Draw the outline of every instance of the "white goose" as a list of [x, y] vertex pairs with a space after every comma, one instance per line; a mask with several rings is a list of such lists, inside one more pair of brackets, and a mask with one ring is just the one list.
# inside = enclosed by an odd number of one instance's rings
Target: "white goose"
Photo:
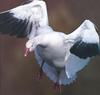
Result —
[[52, 29], [48, 24], [48, 19], [46, 5], [44, 1], [40, 0], [35, 0], [31, 2], [31, 3], [14, 8], [5, 12], [2, 12], [0, 15], [0, 32], [2, 32], [4, 34], [14, 35], [18, 37], [27, 37], [30, 39], [29, 40], [26, 44], [27, 52], [26, 50], [25, 56], [27, 56], [29, 50], [30, 52], [34, 51], [37, 61], [41, 68], [40, 70], [42, 73], [42, 71], [55, 83], [59, 85], [66, 85], [71, 83], [75, 80], [77, 72], [84, 68], [88, 63], [92, 57], [97, 55], [100, 53], [99, 42], [99, 37], [95, 29], [95, 25], [90, 21], [89, 20], [85, 20], [80, 27], [73, 32], [71, 34], [67, 35], [61, 32], [57, 32]]
[[42, 68], [44, 72], [45, 72], [48, 77], [56, 83], [60, 85], [66, 85], [71, 83], [75, 80], [77, 72], [84, 68], [87, 65], [91, 58], [99, 54], [100, 53], [99, 38], [99, 37], [95, 29], [95, 25], [90, 21], [89, 20], [85, 20], [81, 25], [80, 27], [70, 34], [67, 35], [61, 32], [52, 32], [54, 30], [51, 30], [51, 32], [45, 34], [36, 36], [36, 37], [30, 40], [26, 43], [26, 47], [29, 48], [30, 52], [35, 51], [36, 57], [38, 61], [39, 64], [42, 64]]

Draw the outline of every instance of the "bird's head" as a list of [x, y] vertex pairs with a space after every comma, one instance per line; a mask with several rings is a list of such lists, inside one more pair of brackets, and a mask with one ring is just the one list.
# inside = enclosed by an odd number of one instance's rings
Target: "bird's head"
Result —
[[31, 40], [29, 40], [26, 44], [25, 52], [24, 56], [27, 57], [29, 53], [33, 51], [35, 47], [34, 46], [33, 44], [35, 43]]

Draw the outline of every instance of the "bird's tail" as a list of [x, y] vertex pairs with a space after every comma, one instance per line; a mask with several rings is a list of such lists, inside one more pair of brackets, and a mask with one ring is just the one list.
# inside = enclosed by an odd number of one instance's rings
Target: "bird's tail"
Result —
[[76, 76], [74, 76], [71, 78], [67, 78], [67, 76], [65, 72], [66, 71], [62, 69], [62, 70], [59, 77], [57, 76], [57, 72], [55, 68], [51, 66], [49, 66], [46, 62], [43, 67], [43, 71], [49, 78], [51, 80], [55, 83], [57, 83], [58, 82], [58, 78], [59, 78], [59, 85], [68, 85], [72, 83], [73, 83], [73, 82], [76, 78]]
[[64, 85], [68, 85], [74, 82], [75, 81], [77, 76], [76, 75], [70, 78], [68, 78], [65, 72], [65, 70], [62, 70], [60, 74], [59, 80], [59, 84]]

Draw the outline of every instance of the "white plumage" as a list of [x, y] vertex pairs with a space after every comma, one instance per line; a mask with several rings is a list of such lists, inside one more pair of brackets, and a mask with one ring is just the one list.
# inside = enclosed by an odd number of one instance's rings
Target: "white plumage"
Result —
[[[27, 43], [26, 42], [26, 47], [30, 52], [34, 51], [37, 62], [40, 66], [41, 70], [55, 83], [59, 84], [60, 85], [66, 85], [71, 83], [76, 79], [77, 73], [78, 72], [86, 66], [92, 57], [97, 55], [100, 53], [99, 42], [99, 37], [96, 31], [95, 26], [90, 20], [85, 20], [75, 31], [70, 34], [67, 35], [61, 32], [57, 32], [52, 29], [48, 24], [48, 18], [46, 5], [44, 1], [40, 0], [35, 0], [31, 2], [31, 3], [14, 8], [5, 12], [2, 12], [0, 15], [0, 32], [2, 32], [4, 34], [14, 35], [18, 37], [28, 37], [29, 39]], [[27, 55], [26, 53], [25, 56]]]
[[[36, 60], [41, 60], [41, 62], [37, 62], [41, 64], [44, 59], [44, 62], [45, 60], [43, 69], [44, 71], [50, 78], [52, 80], [55, 82], [57, 82], [60, 84], [61, 84], [65, 85], [70, 83], [74, 80], [75, 80], [77, 72], [84, 68], [90, 60], [91, 57], [96, 55], [99, 54], [99, 37], [95, 29], [94, 25], [91, 21], [87, 20], [85, 20], [80, 27], [73, 32], [71, 34], [67, 35], [61, 32], [58, 32], [51, 30], [51, 32], [36, 36], [36, 37], [30, 40], [26, 43], [26, 47], [30, 49], [30, 52], [34, 51], [36, 49], [38, 57], [40, 58]], [[58, 75], [57, 71], [58, 69], [58, 72], [64, 72], [59, 74]], [[65, 77], [62, 79], [62, 76], [67, 76]], [[64, 78], [66, 81], [63, 80]], [[47, 29], [43, 30], [46, 31], [46, 30]], [[91, 36], [92, 33], [92, 38]], [[52, 72], [52, 77], [51, 75]]]

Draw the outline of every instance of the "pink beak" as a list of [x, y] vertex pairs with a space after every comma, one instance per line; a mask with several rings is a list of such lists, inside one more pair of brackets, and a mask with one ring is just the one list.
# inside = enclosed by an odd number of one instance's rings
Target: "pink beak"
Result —
[[24, 56], [27, 57], [30, 52], [28, 47], [27, 49], [26, 47]]

